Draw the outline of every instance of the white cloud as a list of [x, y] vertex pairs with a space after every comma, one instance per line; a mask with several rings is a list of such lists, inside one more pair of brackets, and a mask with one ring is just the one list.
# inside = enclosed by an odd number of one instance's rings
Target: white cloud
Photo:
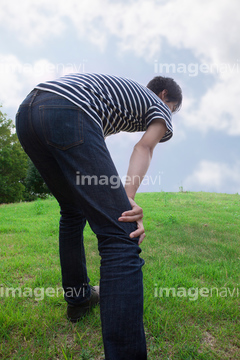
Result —
[[236, 136], [240, 136], [240, 126], [238, 105], [240, 96], [240, 89], [239, 85], [240, 81], [240, 65], [239, 69], [234, 72], [223, 75], [221, 77], [202, 97], [199, 102], [193, 101], [193, 99], [183, 106], [183, 109], [181, 114], [183, 118], [183, 122], [186, 127], [194, 128], [205, 133], [212, 130], [225, 132], [226, 135]]
[[[146, 0], [137, 0], [128, 2], [105, 0], [91, 0], [91, 7], [88, 0], [40, 0], [36, 2], [29, 0], [15, 1], [2, 0], [1, 4], [0, 21], [1, 26], [13, 32], [15, 36], [26, 45], [35, 47], [53, 37], [60, 37], [68, 27], [72, 26], [80, 39], [85, 39], [104, 50], [110, 39], [116, 41], [120, 52], [131, 51], [137, 56], [153, 62], [155, 58], [160, 56], [163, 44], [162, 40], [166, 39], [170, 45], [177, 49], [183, 48], [191, 50], [199, 60], [199, 67], [201, 62], [210, 65], [214, 64], [221, 66], [227, 63], [228, 69], [223, 72], [213, 69], [217, 81], [195, 105], [194, 99], [187, 99], [181, 112], [185, 126], [190, 127], [203, 131], [220, 130], [229, 135], [240, 135], [240, 123], [238, 117], [238, 100], [240, 95], [239, 82], [240, 66], [238, 45], [240, 41], [239, 23], [238, 16], [240, 8], [239, 0], [231, 0], [231, 7], [228, 0], [174, 0], [168, 1]], [[8, 89], [9, 83], [15, 84], [16, 74], [12, 73], [4, 83]], [[190, 64], [185, 64], [191, 76], [196, 69]], [[19, 84], [13, 91], [18, 92], [23, 85]], [[193, 76], [201, 76], [200, 70]], [[189, 105], [194, 102], [194, 107]], [[47, 71], [44, 78], [47, 79]], [[26, 74], [27, 83], [29, 78]]]
[[232, 0], [230, 7], [228, 0], [173, 0], [166, 2], [154, 0], [139, 0], [128, 2], [121, 1], [115, 2], [108, 0], [91, 0], [91, 7], [88, 0], [50, 0], [39, 0], [35, 2], [30, 0], [14, 1], [2, 0], [1, 7], [0, 21], [1, 25], [13, 30], [22, 41], [28, 42], [35, 46], [39, 41], [43, 41], [52, 35], [60, 36], [67, 27], [66, 18], [73, 24], [80, 37], [86, 37], [94, 43], [104, 46], [111, 35], [117, 36], [121, 49], [129, 49], [141, 56], [151, 58], [158, 53], [162, 46], [161, 37], [165, 37], [173, 47], [192, 49], [196, 55], [214, 62], [220, 62], [229, 61], [238, 56], [238, 49], [236, 45], [239, 41], [240, 37], [238, 21], [239, 5], [239, 0]]
[[[26, 95], [30, 91], [39, 83], [47, 80], [51, 80], [66, 73], [73, 72], [75, 64], [69, 64], [65, 65], [60, 63], [53, 64], [46, 59], [40, 59], [33, 63], [23, 63], [13, 54], [8, 55], [0, 55], [0, 82], [2, 85], [0, 88], [0, 102], [4, 104], [4, 107], [16, 108], [23, 99], [21, 98], [22, 94]], [[77, 65], [80, 69], [80, 64]]]
[[40, 0], [36, 2], [29, 0], [13, 1], [3, 0], [1, 1], [0, 24], [15, 33], [15, 37], [19, 38], [23, 43], [35, 46], [52, 35], [60, 36], [65, 27], [65, 25], [57, 10], [57, 1]]
[[218, 192], [223, 192], [227, 188], [229, 192], [236, 193], [240, 193], [240, 162], [236, 162], [235, 164], [231, 165], [225, 163], [202, 160], [198, 165], [195, 171], [183, 181], [183, 186], [185, 190], [190, 190], [197, 191], [195, 190]]

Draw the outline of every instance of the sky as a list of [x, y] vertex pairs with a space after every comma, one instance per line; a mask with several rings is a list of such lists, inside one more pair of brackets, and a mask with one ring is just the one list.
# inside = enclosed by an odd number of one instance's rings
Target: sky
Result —
[[[54, 79], [65, 74], [75, 72], [112, 74], [127, 77], [145, 86], [153, 77], [161, 75], [173, 78], [181, 86], [183, 93], [183, 102], [181, 110], [173, 116], [174, 135], [170, 141], [157, 145], [154, 151], [152, 162], [140, 188], [139, 192], [166, 191], [201, 191], [233, 194], [240, 193], [240, 123], [239, 119], [240, 85], [240, 37], [239, 20], [240, 2], [236, 0], [100, 0], [20, 0], [0, 0], [0, 102], [4, 113], [13, 120], [21, 102], [37, 83]], [[143, 134], [139, 133], [121, 133], [108, 137], [106, 142], [123, 183], [127, 172], [129, 159], [134, 146]]]

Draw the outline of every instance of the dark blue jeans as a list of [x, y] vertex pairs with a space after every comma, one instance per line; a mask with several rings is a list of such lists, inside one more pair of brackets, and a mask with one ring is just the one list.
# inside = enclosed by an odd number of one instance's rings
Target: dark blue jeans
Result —
[[24, 149], [39, 171], [52, 193], [58, 201], [61, 209], [59, 240], [62, 283], [65, 293], [65, 300], [72, 304], [79, 304], [89, 298], [90, 294], [83, 240], [83, 231], [87, 219], [91, 228], [97, 236], [99, 253], [101, 258], [100, 277], [100, 308], [103, 340], [106, 360], [147, 360], [145, 336], [143, 325], [143, 290], [142, 267], [144, 261], [139, 256], [140, 250], [137, 238], [131, 239], [128, 235], [136, 229], [136, 223], [124, 223], [117, 220], [123, 211], [132, 209], [106, 146], [102, 132], [97, 123], [78, 107], [62, 97], [52, 93], [37, 90], [33, 90], [27, 97], [20, 106], [16, 118], [16, 126], [19, 139]]

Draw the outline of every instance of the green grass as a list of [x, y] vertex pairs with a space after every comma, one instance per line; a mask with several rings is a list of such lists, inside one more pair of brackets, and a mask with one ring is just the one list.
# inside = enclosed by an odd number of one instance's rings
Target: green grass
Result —
[[[240, 359], [240, 323], [239, 319], [240, 269], [240, 196], [210, 193], [191, 193], [187, 192], [171, 193], [153, 193], [137, 194], [136, 201], [144, 209], [144, 223], [147, 236], [143, 242], [141, 255], [146, 262], [143, 268], [145, 297], [144, 310], [144, 320], [147, 340], [149, 359], [194, 360], [192, 359], [211, 360]], [[61, 288], [61, 276], [58, 251], [58, 234], [59, 206], [53, 198], [29, 203], [0, 205], [0, 339], [0, 359], [35, 359], [39, 360], [78, 359], [99, 360], [104, 358], [98, 306], [79, 323], [74, 325], [66, 321], [66, 304], [63, 298]], [[95, 236], [87, 225], [85, 233], [85, 243], [89, 276], [93, 285], [99, 283], [99, 270], [100, 260]], [[8, 297], [6, 288], [18, 288], [14, 296], [10, 289]], [[47, 287], [53, 289], [52, 296], [46, 296]]]

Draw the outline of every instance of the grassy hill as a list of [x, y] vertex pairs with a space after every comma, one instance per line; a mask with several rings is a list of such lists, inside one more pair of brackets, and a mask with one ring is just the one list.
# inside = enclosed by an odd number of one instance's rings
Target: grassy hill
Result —
[[[136, 201], [144, 209], [144, 223], [147, 236], [143, 242], [141, 256], [145, 259], [144, 274], [145, 304], [144, 319], [149, 355], [149, 359], [176, 359], [189, 360], [193, 359], [210, 360], [240, 359], [240, 323], [239, 319], [240, 291], [240, 196], [210, 193], [169, 193], [162, 192], [137, 194]], [[74, 325], [66, 321], [66, 305], [62, 293], [58, 249], [58, 231], [59, 207], [54, 198], [27, 203], [0, 205], [0, 359], [35, 359], [39, 360], [54, 359], [90, 359], [99, 360], [104, 358], [98, 306], [79, 323]], [[93, 285], [99, 283], [99, 270], [100, 260], [95, 236], [87, 225], [85, 233], [85, 244], [89, 276]]]

